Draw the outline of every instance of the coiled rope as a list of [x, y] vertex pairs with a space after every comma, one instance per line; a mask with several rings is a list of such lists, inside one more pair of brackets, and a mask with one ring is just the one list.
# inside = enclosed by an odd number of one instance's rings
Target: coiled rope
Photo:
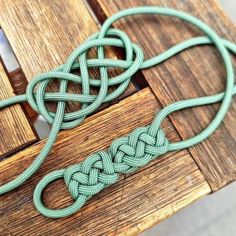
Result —
[[[167, 106], [160, 111], [149, 126], [136, 129], [126, 137], [122, 137], [113, 141], [108, 150], [99, 151], [89, 156], [82, 162], [64, 169], [56, 170], [43, 177], [36, 187], [34, 193], [34, 203], [39, 212], [50, 218], [56, 218], [68, 216], [78, 211], [85, 203], [92, 196], [117, 181], [120, 174], [133, 172], [138, 168], [145, 165], [155, 158], [169, 151], [180, 150], [198, 144], [208, 137], [218, 128], [229, 108], [233, 96], [236, 92], [236, 86], [234, 86], [234, 72], [229, 50], [236, 55], [236, 45], [220, 37], [208, 26], [198, 19], [183, 12], [168, 8], [143, 6], [145, 7], [132, 8], [121, 11], [106, 20], [99, 32], [90, 37], [87, 41], [72, 52], [65, 64], [51, 71], [35, 77], [27, 86], [26, 94], [13, 97], [6, 100], [0, 101], [0, 109], [21, 102], [27, 101], [35, 111], [41, 114], [52, 127], [47, 142], [37, 157], [27, 169], [14, 179], [0, 187], [0, 195], [8, 192], [20, 186], [38, 170], [52, 148], [60, 129], [70, 129], [81, 124], [85, 118], [99, 108], [102, 103], [108, 102], [116, 98], [124, 92], [128, 85], [132, 76], [140, 69], [146, 69], [162, 62], [184, 50], [197, 45], [213, 44], [219, 52], [226, 70], [226, 84], [225, 91], [215, 95], [179, 101]], [[137, 45], [131, 42], [128, 36], [123, 32], [117, 29], [110, 29], [113, 23], [123, 17], [137, 14], [155, 14], [176, 17], [192, 24], [202, 30], [206, 36], [193, 38], [172, 47], [161, 54], [149, 59], [145, 60], [142, 49]], [[207, 128], [192, 138], [174, 143], [169, 143], [161, 127], [162, 121], [171, 113], [186, 108], [216, 103], [221, 101], [221, 105], [216, 115]], [[49, 209], [42, 203], [42, 193], [48, 184], [63, 177], [71, 195], [75, 201], [71, 206], [61, 209]], [[126, 58], [122, 60], [105, 59], [104, 46], [111, 46], [125, 48]], [[74, 82], [82, 85], [82, 94], [71, 94], [67, 93], [68, 82]], [[82, 105], [79, 111], [65, 113], [66, 104], [70, 101], [80, 102]], [[60, 87], [59, 92], [47, 93], [46, 88], [52, 80], [60, 80]], [[107, 70], [110, 66], [125, 69], [123, 73], [113, 78], [109, 78]], [[90, 78], [88, 69], [93, 67], [99, 68], [100, 74], [100, 80]], [[57, 108], [55, 113], [47, 111], [45, 104], [48, 101], [57, 102]], [[97, 59], [87, 59], [87, 51], [93, 48], [97, 48]], [[96, 87], [100, 90], [97, 95], [90, 94], [90, 86]], [[116, 84], [117, 89], [108, 94], [108, 87]], [[80, 75], [71, 74], [74, 69], [80, 70]]]

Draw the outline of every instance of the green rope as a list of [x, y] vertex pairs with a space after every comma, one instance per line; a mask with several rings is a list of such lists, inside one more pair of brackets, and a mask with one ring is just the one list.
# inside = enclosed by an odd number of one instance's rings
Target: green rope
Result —
[[[21, 102], [27, 101], [35, 111], [41, 114], [52, 127], [47, 142], [37, 157], [27, 169], [14, 179], [0, 187], [0, 195], [8, 192], [18, 187], [24, 183], [38, 170], [50, 151], [60, 130], [74, 128], [81, 124], [85, 118], [99, 108], [102, 103], [112, 101], [123, 93], [126, 89], [132, 76], [140, 69], [144, 69], [154, 66], [191, 47], [199, 45], [213, 44], [219, 52], [226, 70], [226, 87], [224, 92], [215, 95], [179, 101], [167, 106], [160, 111], [149, 126], [137, 128], [126, 137], [122, 137], [113, 141], [108, 150], [99, 151], [89, 156], [82, 162], [64, 169], [56, 170], [43, 177], [36, 187], [34, 193], [34, 203], [39, 212], [50, 218], [56, 218], [68, 216], [78, 211], [88, 199], [110, 185], [117, 182], [120, 174], [130, 173], [145, 165], [157, 157], [167, 152], [187, 148], [197, 144], [209, 137], [218, 127], [222, 122], [229, 108], [232, 98], [236, 93], [236, 86], [234, 86], [234, 72], [229, 52], [236, 54], [236, 45], [220, 37], [208, 26], [196, 18], [185, 13], [173, 9], [147, 6], [147, 7], [132, 8], [119, 12], [106, 20], [99, 32], [90, 37], [87, 41], [72, 52], [66, 63], [51, 71], [35, 77], [27, 86], [26, 94], [13, 97], [6, 100], [0, 101], [0, 109]], [[121, 18], [138, 14], [155, 14], [176, 17], [194, 25], [203, 31], [206, 36], [193, 38], [172, 47], [161, 54], [145, 60], [142, 49], [137, 45], [131, 42], [128, 36], [123, 32], [117, 29], [111, 29], [111, 25]], [[192, 107], [216, 103], [221, 101], [221, 105], [216, 115], [207, 128], [192, 138], [174, 143], [169, 143], [161, 127], [162, 121], [170, 114], [176, 111]], [[63, 177], [71, 195], [75, 201], [71, 206], [60, 209], [48, 209], [42, 201], [43, 190], [52, 182]], [[125, 60], [119, 60], [105, 59], [104, 46], [124, 47], [126, 54]], [[68, 82], [74, 82], [82, 85], [82, 94], [71, 94], [67, 93]], [[83, 105], [79, 111], [65, 113], [66, 103], [70, 101], [79, 102]], [[60, 80], [60, 87], [59, 92], [47, 93], [45, 88], [54, 80]], [[112, 78], [108, 77], [107, 67], [116, 67], [124, 69], [123, 73]], [[100, 75], [100, 81], [89, 77], [88, 68], [99, 67]], [[47, 111], [45, 104], [48, 101], [57, 102], [57, 109], [55, 113]], [[97, 48], [97, 59], [87, 59], [87, 51], [93, 48]], [[100, 90], [97, 95], [90, 95], [90, 87], [96, 87]], [[116, 84], [117, 89], [108, 94], [108, 87]], [[80, 75], [71, 74], [71, 71], [80, 69]]]

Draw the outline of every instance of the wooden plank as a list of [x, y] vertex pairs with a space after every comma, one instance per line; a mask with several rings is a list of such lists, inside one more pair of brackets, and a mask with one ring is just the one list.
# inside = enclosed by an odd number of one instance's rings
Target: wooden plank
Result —
[[[12, 86], [14, 86], [13, 88], [16, 95], [24, 94], [25, 93], [28, 82], [21, 68], [17, 68], [17, 69], [13, 71], [8, 73], [8, 76], [11, 82]], [[22, 103], [22, 104], [24, 107], [31, 122], [34, 123], [38, 116], [38, 113], [34, 110], [31, 107], [27, 102]]]
[[[187, 50], [178, 55], [155, 67], [143, 71], [143, 75], [163, 106], [179, 100], [213, 94], [223, 90], [225, 85], [225, 71], [223, 67], [221, 59], [214, 48], [210, 46], [202, 46]], [[236, 126], [234, 126], [236, 114], [236, 100], [234, 97], [234, 101], [223, 123], [220, 127], [209, 139], [198, 145], [190, 149], [191, 153], [213, 190], [217, 190], [236, 179]], [[192, 37], [202, 35], [197, 29], [181, 21], [161, 16], [143, 16], [129, 17], [118, 22], [114, 26], [123, 30], [131, 37], [133, 41], [138, 43], [144, 50], [146, 57], [150, 57], [165, 51], [169, 47]], [[116, 0], [90, 0], [91, 5], [94, 10], [101, 21], [122, 9], [138, 6], [151, 5], [169, 7], [187, 12], [198, 17], [216, 30], [219, 35], [235, 42], [236, 42], [236, 29], [232, 22], [227, 18], [217, 4], [213, 1], [207, 1], [203, 0], [199, 1], [165, 0], [122, 1]], [[220, 104], [217, 105], [191, 109], [172, 114], [170, 118], [176, 128], [183, 139], [186, 139], [195, 135], [205, 128], [213, 118]]]
[[[38, 74], [51, 70], [61, 64], [65, 63], [67, 58], [74, 49], [87, 40], [88, 37], [99, 30], [99, 26], [91, 15], [84, 1], [70, 0], [66, 1], [60, 0], [55, 1], [39, 0], [34, 1], [28, 0], [18, 0], [10, 1], [4, 0], [0, 2], [0, 24], [6, 35], [24, 73], [28, 81]], [[68, 90], [72, 93], [80, 93], [81, 86], [71, 83]], [[123, 97], [135, 92], [135, 86], [131, 83]], [[70, 110], [78, 110], [80, 106], [78, 103], [68, 103]], [[54, 91], [58, 91], [58, 83], [55, 82], [50, 85], [50, 90]], [[91, 70], [91, 76], [95, 78], [99, 78], [98, 70]], [[116, 58], [111, 49], [107, 49], [107, 57]], [[113, 69], [110, 74], [111, 77], [121, 72], [121, 69]], [[96, 58], [95, 50], [88, 54], [91, 57]], [[56, 104], [50, 104], [51, 110]], [[94, 88], [92, 92], [97, 92]]]
[[[20, 105], [16, 105], [0, 110], [0, 160], [5, 157], [18, 150], [30, 144], [31, 144], [37, 140], [37, 136], [34, 131], [27, 119]], [[0, 59], [0, 100], [15, 96], [15, 95], [3, 66]]]
[[[48, 235], [52, 234], [57, 235], [117, 235], [122, 234], [127, 235], [136, 234], [164, 219], [193, 201], [209, 193], [210, 188], [187, 150], [167, 154], [153, 161], [135, 173], [121, 177], [118, 183], [110, 187], [91, 199], [79, 212], [70, 217], [56, 220], [45, 218], [36, 211], [33, 205], [32, 196], [34, 188], [43, 175], [53, 170], [81, 161], [88, 155], [98, 150], [107, 148], [113, 139], [125, 135], [137, 127], [149, 124], [160, 107], [150, 89], [146, 88], [114, 105], [90, 117], [79, 127], [72, 130], [61, 132], [53, 149], [39, 172], [24, 185], [16, 190], [0, 197], [0, 225], [6, 229], [12, 234], [23, 235]], [[10, 180], [28, 166], [40, 151], [46, 141], [42, 141], [0, 163], [0, 171], [5, 174], [1, 178], [0, 182], [3, 183]], [[51, 207], [62, 207], [72, 202], [63, 183], [56, 182], [47, 188], [44, 194], [45, 203]], [[175, 130], [168, 120], [164, 121], [163, 127], [170, 141], [176, 141], [180, 139]], [[146, 106], [145, 113], [140, 107]]]

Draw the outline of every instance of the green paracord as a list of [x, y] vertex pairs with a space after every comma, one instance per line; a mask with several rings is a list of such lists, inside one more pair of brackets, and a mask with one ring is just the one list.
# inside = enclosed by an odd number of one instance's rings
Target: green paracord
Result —
[[[226, 87], [224, 92], [215, 95], [179, 101], [167, 106], [160, 111], [149, 126], [137, 128], [126, 137], [122, 137], [113, 141], [108, 150], [99, 151], [89, 156], [82, 162], [64, 169], [54, 171], [46, 175], [37, 185], [34, 192], [34, 203], [39, 212], [50, 218], [58, 218], [68, 216], [78, 211], [88, 199], [113, 183], [117, 182], [120, 174], [132, 172], [159, 156], [167, 152], [187, 148], [197, 144], [207, 138], [218, 128], [229, 108], [233, 96], [236, 92], [236, 86], [234, 86], [234, 71], [229, 52], [236, 54], [236, 45], [220, 37], [209, 27], [201, 21], [194, 17], [182, 12], [167, 8], [153, 7], [143, 6], [145, 7], [132, 8], [121, 11], [106, 20], [99, 32], [91, 37], [83, 44], [73, 51], [65, 64], [60, 66], [54, 70], [40, 75], [35, 78], [28, 84], [26, 94], [13, 97], [6, 100], [0, 101], [0, 109], [16, 103], [27, 101], [35, 111], [41, 114], [52, 127], [47, 142], [37, 157], [29, 167], [16, 178], [0, 187], [0, 195], [8, 192], [20, 186], [38, 170], [52, 148], [60, 129], [69, 129], [77, 126], [90, 114], [99, 108], [102, 103], [111, 101], [123, 93], [127, 87], [133, 75], [140, 69], [145, 69], [158, 64], [186, 49], [198, 45], [213, 44], [218, 50], [221, 56], [227, 73], [226, 78]], [[206, 36], [193, 38], [172, 47], [163, 53], [145, 61], [143, 52], [139, 46], [131, 42], [128, 36], [120, 30], [110, 28], [113, 23], [123, 17], [138, 14], [156, 14], [176, 17], [194, 25], [203, 31]], [[182, 109], [221, 102], [221, 105], [216, 115], [206, 129], [194, 137], [175, 143], [170, 144], [161, 128], [162, 122], [169, 114]], [[62, 209], [49, 209], [42, 203], [42, 193], [46, 186], [59, 178], [63, 178], [75, 202], [70, 206]], [[125, 60], [105, 59], [104, 46], [123, 47], [126, 52]], [[71, 81], [82, 85], [82, 94], [67, 94], [67, 84]], [[76, 101], [82, 104], [81, 110], [75, 112], [65, 113], [65, 109], [67, 101]], [[44, 92], [52, 80], [60, 80], [60, 92], [50, 93]], [[109, 79], [107, 70], [110, 66], [125, 69], [125, 73]], [[100, 71], [100, 80], [89, 78], [88, 69], [92, 67], [98, 67]], [[58, 103], [56, 113], [48, 112], [45, 106], [45, 101], [53, 101]], [[86, 59], [86, 52], [93, 47], [97, 48], [98, 59]], [[99, 95], [90, 95], [90, 86], [99, 88]], [[117, 85], [117, 89], [108, 95], [108, 86]], [[80, 76], [70, 73], [76, 69], [80, 69]]]

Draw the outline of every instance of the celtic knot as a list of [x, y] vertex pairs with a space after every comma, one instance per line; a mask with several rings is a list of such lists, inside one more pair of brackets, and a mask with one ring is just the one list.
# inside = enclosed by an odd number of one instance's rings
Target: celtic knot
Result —
[[81, 198], [86, 200], [88, 199], [110, 185], [117, 182], [120, 174], [135, 172], [138, 168], [143, 166], [155, 158], [167, 152], [169, 143], [162, 129], [157, 129], [154, 135], [151, 135], [149, 131], [149, 126], [137, 128], [129, 136], [120, 138], [114, 141], [107, 151], [100, 151], [93, 154], [88, 157], [82, 162], [80, 164], [76, 164], [69, 167], [64, 171], [64, 179], [67, 186], [72, 197], [75, 199]]
[[[236, 93], [236, 86], [234, 82], [234, 69], [229, 52], [236, 54], [236, 45], [228, 40], [221, 38], [210, 27], [200, 20], [188, 14], [173, 9], [151, 6], [144, 6], [135, 8], [126, 9], [117, 13], [106, 20], [98, 33], [94, 34], [83, 44], [73, 51], [64, 64], [49, 72], [41, 74], [31, 80], [27, 87], [26, 94], [19, 95], [0, 101], [0, 109], [21, 102], [27, 101], [33, 109], [42, 115], [48, 123], [52, 125], [50, 134], [43, 148], [29, 167], [14, 179], [0, 186], [0, 195], [8, 192], [24, 184], [40, 167], [52, 148], [61, 129], [68, 129], [76, 127], [90, 114], [99, 108], [102, 104], [113, 100], [122, 94], [126, 89], [133, 75], [140, 69], [146, 69], [161, 63], [181, 52], [191, 47], [210, 44], [216, 47], [226, 71], [226, 87], [224, 91], [213, 95], [196, 98], [192, 98], [175, 102], [164, 107], [156, 115], [150, 126], [138, 128], [126, 137], [122, 137], [112, 142], [108, 150], [96, 152], [80, 163], [64, 169], [55, 170], [45, 175], [37, 185], [34, 192], [34, 203], [38, 211], [45, 216], [53, 218], [66, 217], [78, 211], [85, 203], [92, 196], [113, 183], [117, 182], [120, 174], [130, 173], [145, 165], [155, 158], [169, 151], [176, 151], [191, 147], [203, 141], [212, 135], [222, 122], [230, 106], [233, 97]], [[125, 33], [117, 29], [110, 28], [118, 20], [128, 16], [132, 16], [138, 14], [154, 14], [175, 17], [193, 25], [203, 32], [203, 36], [192, 38], [171, 47], [165, 51], [148, 59], [144, 60], [143, 52], [140, 47], [133, 43]], [[215, 116], [207, 127], [199, 133], [187, 139], [171, 143], [170, 144], [161, 128], [163, 120], [174, 112], [193, 107], [213, 104], [222, 102]], [[60, 209], [51, 209], [45, 206], [42, 195], [45, 188], [53, 182], [63, 177], [71, 195], [75, 200], [72, 204]], [[106, 58], [105, 50], [107, 46], [123, 48], [125, 52], [125, 59], [112, 59]], [[81, 94], [72, 94], [68, 92], [68, 86], [71, 81], [81, 87]], [[75, 102], [80, 103], [80, 110], [66, 113], [68, 102]], [[59, 92], [47, 92], [52, 81], [60, 81]], [[122, 68], [122, 73], [111, 78], [108, 72], [110, 68]], [[99, 78], [93, 79], [88, 72], [92, 68], [99, 68]], [[48, 111], [46, 105], [48, 101], [56, 103], [56, 112]], [[96, 58], [89, 58], [88, 51], [96, 49]], [[96, 87], [98, 91], [95, 96], [91, 89]], [[115, 86], [116, 90], [111, 90], [109, 86]], [[150, 32], [146, 31], [147, 38]]]
[[[83, 44], [74, 50], [67, 60], [66, 63], [51, 71], [43, 73], [36, 77], [28, 84], [26, 93], [27, 99], [33, 109], [42, 115], [48, 123], [53, 124], [55, 119], [56, 113], [60, 111], [62, 117], [60, 129], [69, 129], [77, 126], [84, 120], [86, 116], [97, 110], [102, 103], [110, 101], [121, 95], [126, 89], [132, 76], [141, 68], [144, 58], [142, 50], [135, 44], [131, 42], [126, 33], [116, 29], [108, 29], [104, 37], [101, 38], [100, 32], [93, 35]], [[126, 53], [126, 58], [123, 60], [106, 59], [104, 49], [105, 46], [111, 46], [124, 48]], [[67, 101], [73, 101], [80, 102], [82, 105], [80, 110], [75, 112], [65, 113], [65, 107]], [[67, 93], [67, 87], [69, 82], [79, 83], [82, 87], [82, 94], [71, 94]], [[47, 93], [46, 90], [48, 86], [53, 80], [60, 80], [60, 88], [59, 92], [53, 92]], [[124, 72], [114, 77], [109, 78], [107, 69], [112, 67], [116, 67], [124, 69]], [[55, 113], [46, 110], [45, 101], [48, 101], [60, 103]], [[93, 68], [99, 68], [100, 74], [100, 79], [92, 79], [89, 74], [89, 68]], [[88, 51], [94, 48], [97, 49], [97, 59], [88, 59], [87, 56]], [[99, 90], [97, 95], [91, 94], [91, 87], [97, 87]], [[110, 93], [108, 93], [109, 86], [113, 86], [116, 85], [116, 89]], [[79, 70], [80, 74], [71, 73], [75, 70]]]

